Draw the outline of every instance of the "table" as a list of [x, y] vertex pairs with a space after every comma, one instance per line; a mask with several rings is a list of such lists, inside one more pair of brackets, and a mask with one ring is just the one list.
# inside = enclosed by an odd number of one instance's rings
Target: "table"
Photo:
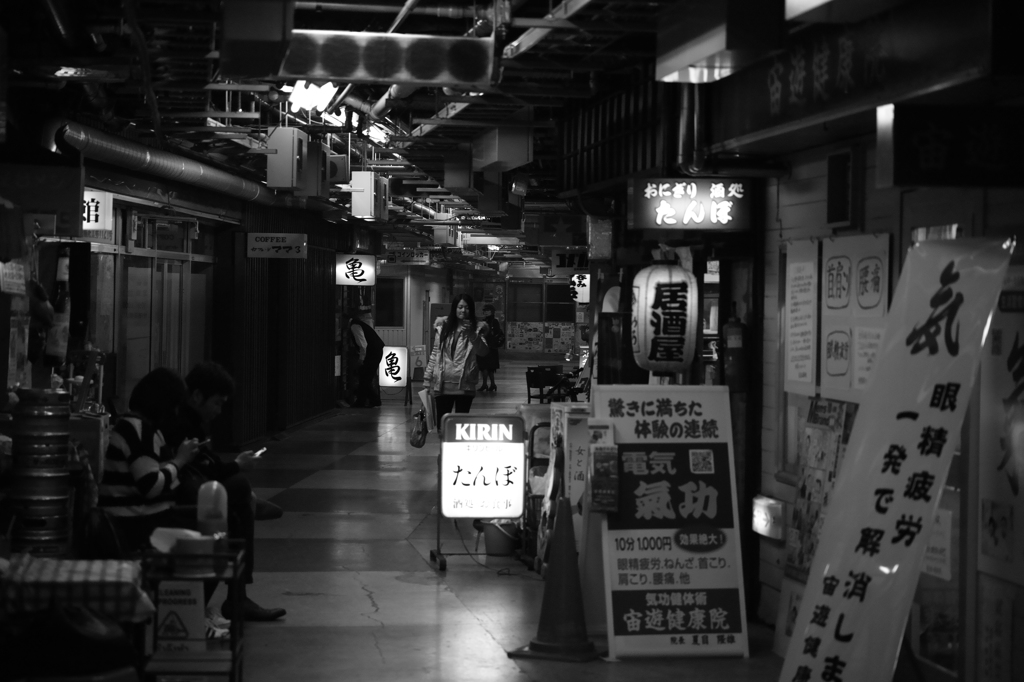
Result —
[[9, 569], [0, 579], [0, 611], [15, 613], [45, 610], [54, 603], [87, 607], [120, 623], [143, 623], [153, 616], [155, 609], [153, 602], [142, 588], [142, 571], [140, 562], [111, 560], [65, 560], [35, 557], [28, 554], [13, 554]]

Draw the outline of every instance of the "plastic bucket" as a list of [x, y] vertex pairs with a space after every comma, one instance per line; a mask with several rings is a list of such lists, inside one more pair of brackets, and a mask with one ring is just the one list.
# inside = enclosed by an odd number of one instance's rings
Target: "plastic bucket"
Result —
[[508, 556], [513, 554], [517, 541], [517, 533], [516, 524], [509, 522], [484, 522], [484, 529], [485, 551], [487, 556]]

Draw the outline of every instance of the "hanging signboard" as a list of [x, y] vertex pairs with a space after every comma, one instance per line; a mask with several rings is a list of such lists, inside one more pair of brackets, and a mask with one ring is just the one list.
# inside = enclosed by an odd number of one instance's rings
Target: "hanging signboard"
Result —
[[726, 386], [632, 385], [594, 385], [595, 417], [612, 425], [619, 455], [619, 490], [618, 513], [609, 513], [603, 527], [606, 605], [610, 656], [640, 656], [749, 655], [744, 596], [729, 396]]
[[385, 261], [390, 264], [405, 265], [430, 265], [430, 249], [389, 249], [385, 255]]
[[295, 233], [248, 233], [247, 238], [247, 244], [246, 255], [251, 258], [280, 258], [303, 259], [307, 258], [307, 235]]
[[786, 252], [786, 270], [784, 311], [785, 347], [785, 391], [807, 395], [814, 395], [816, 391], [815, 371], [816, 367], [816, 345], [818, 297], [818, 243], [815, 239], [790, 243]]
[[408, 349], [404, 347], [384, 346], [383, 355], [378, 367], [378, 380], [381, 388], [398, 387], [406, 387], [409, 377], [409, 364]]
[[517, 518], [523, 515], [525, 490], [525, 445], [523, 421], [521, 417], [477, 415], [450, 413], [443, 418], [440, 470], [440, 512], [447, 518]]
[[910, 249], [886, 322], [874, 379], [869, 383], [852, 430], [845, 461], [828, 507], [842, 512], [826, 514], [779, 681], [890, 679], [895, 666], [943, 487], [977, 373], [986, 327], [997, 300], [1012, 248], [995, 241], [967, 240], [951, 242], [924, 242]]
[[588, 274], [576, 274], [571, 276], [569, 281], [570, 289], [570, 297], [578, 304], [589, 304], [590, 300], [590, 282], [591, 276]]
[[819, 354], [821, 360], [820, 391], [822, 397], [859, 403], [878, 349], [877, 341], [888, 301], [889, 234], [829, 238], [822, 242], [821, 293], [821, 328]]
[[652, 179], [634, 179], [628, 187], [631, 209], [628, 213], [627, 228], [632, 229], [660, 228], [664, 229], [714, 231], [745, 231], [751, 228], [753, 197], [753, 184], [752, 180], [711, 178], [656, 178]]
[[82, 229], [87, 231], [92, 230], [113, 231], [113, 195], [109, 192], [85, 189], [83, 195]]
[[348, 254], [336, 253], [336, 285], [365, 286], [375, 286], [377, 273], [376, 256], [363, 254]]
[[981, 359], [981, 400], [979, 438], [979, 490], [978, 567], [983, 572], [1024, 586], [1024, 548], [1021, 541], [1024, 524], [1024, 395], [1024, 268], [1013, 267], [1004, 282], [992, 320], [989, 337]]

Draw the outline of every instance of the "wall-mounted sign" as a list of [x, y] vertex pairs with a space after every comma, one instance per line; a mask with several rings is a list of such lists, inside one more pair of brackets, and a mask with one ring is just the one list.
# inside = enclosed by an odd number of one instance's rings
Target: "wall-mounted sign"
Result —
[[634, 179], [629, 188], [629, 199], [631, 203], [627, 225], [631, 229], [646, 229], [650, 228], [716, 231], [743, 231], [751, 228], [753, 181], [744, 179], [700, 178], [655, 178], [651, 179]]
[[383, 355], [378, 367], [378, 378], [381, 388], [396, 387], [404, 387], [408, 384], [409, 366], [408, 349], [404, 347], [384, 346]]
[[589, 257], [586, 251], [571, 251], [563, 249], [556, 249], [551, 251], [551, 259], [550, 274], [558, 276], [570, 276], [579, 273], [589, 273]]
[[752, 529], [760, 535], [777, 540], [782, 540], [785, 525], [784, 516], [784, 501], [760, 495], [756, 495], [753, 501], [753, 510]]
[[376, 282], [377, 264], [375, 256], [363, 254], [348, 254], [336, 253], [336, 285], [374, 286]]
[[85, 189], [83, 196], [82, 230], [96, 230], [111, 231], [113, 227], [113, 199], [111, 193], [102, 191]]
[[697, 309], [698, 289], [695, 274], [679, 266], [669, 265], [655, 265], [642, 269], [633, 280], [633, 300], [631, 322], [632, 347], [635, 360], [639, 366], [650, 371], [665, 372], [682, 372], [691, 365], [695, 352], [698, 315]]
[[393, 249], [386, 252], [385, 259], [388, 264], [409, 265], [429, 265], [430, 261], [430, 253], [429, 249]]
[[576, 274], [570, 277], [570, 296], [577, 304], [589, 304], [590, 300], [590, 274]]
[[251, 258], [280, 258], [305, 259], [307, 255], [307, 235], [295, 233], [248, 233], [247, 238], [247, 244], [246, 255]]
[[524, 470], [526, 465], [523, 421], [521, 417], [491, 416], [471, 416], [452, 412], [443, 418], [441, 432], [441, 513], [448, 518], [516, 518], [522, 515], [524, 506], [525, 481]]

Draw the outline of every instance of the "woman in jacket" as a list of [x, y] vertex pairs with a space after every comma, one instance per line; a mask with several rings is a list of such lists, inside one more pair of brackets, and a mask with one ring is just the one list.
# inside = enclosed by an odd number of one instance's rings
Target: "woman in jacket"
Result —
[[424, 385], [435, 396], [437, 425], [439, 429], [443, 415], [453, 411], [464, 413], [469, 412], [474, 397], [479, 376], [476, 356], [488, 354], [489, 349], [485, 340], [489, 327], [485, 322], [476, 320], [474, 300], [463, 293], [454, 299], [449, 316], [435, 327], [435, 336], [430, 358], [424, 373]]

